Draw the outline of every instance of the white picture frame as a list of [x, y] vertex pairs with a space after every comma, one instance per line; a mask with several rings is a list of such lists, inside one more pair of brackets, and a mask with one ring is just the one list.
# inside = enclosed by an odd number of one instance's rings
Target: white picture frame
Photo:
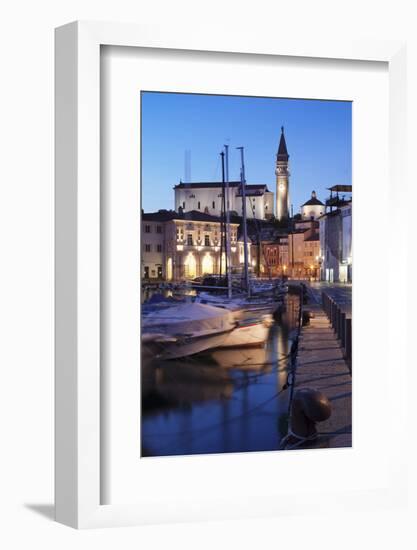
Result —
[[[100, 49], [102, 45], [221, 52], [343, 60], [380, 61], [388, 64], [389, 77], [390, 167], [390, 190], [400, 198], [406, 185], [404, 172], [405, 134], [405, 43], [384, 41], [336, 42], [298, 40], [291, 42], [274, 37], [255, 35], [248, 37], [234, 31], [214, 36], [210, 29], [193, 29], [187, 36], [179, 35], [169, 27], [153, 28], [122, 24], [77, 22], [56, 29], [56, 503], [56, 520], [76, 528], [126, 525], [160, 521], [155, 510], [148, 514], [133, 504], [101, 504], [101, 438], [100, 361], [100, 268]], [[402, 444], [405, 409], [396, 406], [394, 422], [398, 426], [397, 447], [389, 456], [391, 468], [384, 490], [363, 491], [355, 495], [332, 496], [325, 506], [351, 507], [402, 502], [405, 497], [406, 477], [400, 466], [405, 460]], [[317, 500], [316, 495], [295, 495], [289, 495], [285, 505], [268, 502], [255, 515], [284, 513], [290, 509], [305, 511]], [[192, 517], [238, 517], [246, 511], [238, 507], [230, 514], [218, 507], [213, 511], [209, 503], [206, 509]], [[405, 352], [400, 350], [396, 378], [402, 389], [406, 381]], [[167, 512], [161, 515], [165, 521], [187, 520], [167, 502]], [[391, 242], [392, 261], [401, 266], [401, 251]], [[391, 312], [401, 317], [403, 305], [390, 303]], [[393, 211], [394, 223], [400, 224], [400, 213]], [[396, 279], [405, 277], [405, 272], [397, 271]]]

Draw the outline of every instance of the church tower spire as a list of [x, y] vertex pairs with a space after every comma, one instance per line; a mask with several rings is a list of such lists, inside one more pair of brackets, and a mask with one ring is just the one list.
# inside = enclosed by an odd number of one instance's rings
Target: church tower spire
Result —
[[275, 174], [276, 174], [276, 216], [279, 221], [282, 221], [289, 218], [289, 179], [290, 173], [288, 169], [289, 163], [289, 159], [284, 132], [284, 128], [282, 125], [280, 140], [277, 154]]

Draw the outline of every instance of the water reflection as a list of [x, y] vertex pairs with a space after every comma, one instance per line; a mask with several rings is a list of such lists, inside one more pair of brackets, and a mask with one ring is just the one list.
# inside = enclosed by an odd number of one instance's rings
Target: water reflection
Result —
[[278, 450], [280, 439], [285, 435], [287, 426], [288, 391], [282, 389], [287, 380], [287, 357], [295, 330], [298, 308], [298, 297], [288, 296], [279, 320], [271, 328], [266, 347], [217, 350], [178, 360], [164, 361], [142, 356], [141, 378], [142, 384], [142, 456], [152, 456]]
[[142, 304], [156, 294], [161, 295], [167, 298], [171, 297], [180, 299], [186, 296], [196, 296], [196, 290], [192, 288], [184, 288], [184, 286], [178, 287], [169, 287], [165, 288], [165, 289], [150, 285], [142, 288], [141, 293], [141, 302]]

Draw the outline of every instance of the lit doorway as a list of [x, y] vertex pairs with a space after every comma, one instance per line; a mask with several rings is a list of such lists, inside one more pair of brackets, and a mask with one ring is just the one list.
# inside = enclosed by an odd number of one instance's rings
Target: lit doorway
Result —
[[194, 255], [191, 251], [187, 256], [184, 263], [185, 273], [185, 277], [188, 278], [195, 278], [196, 276], [197, 263]]
[[346, 265], [340, 265], [339, 268], [339, 282], [343, 283], [347, 283], [348, 279], [348, 266]]
[[208, 252], [207, 252], [204, 257], [202, 263], [202, 273], [205, 274], [213, 274], [214, 270], [214, 261], [210, 253]]
[[167, 280], [172, 280], [173, 274], [172, 258], [168, 258], [167, 263]]

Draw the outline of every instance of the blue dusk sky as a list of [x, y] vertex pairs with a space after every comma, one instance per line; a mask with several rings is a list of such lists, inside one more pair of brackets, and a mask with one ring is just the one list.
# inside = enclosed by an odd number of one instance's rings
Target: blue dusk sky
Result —
[[236, 147], [245, 146], [246, 179], [248, 184], [260, 183], [268, 185], [270, 191], [275, 192], [275, 163], [282, 125], [285, 133], [290, 165], [290, 201], [294, 208], [294, 214], [299, 212], [300, 205], [310, 198], [312, 189], [316, 191], [319, 199], [324, 201], [328, 194], [327, 188], [336, 184], [351, 184], [351, 102], [289, 99], [146, 92], [141, 92], [142, 132], [142, 207], [146, 212], [174, 208], [174, 185], [185, 179], [185, 151], [189, 149], [191, 158], [191, 182], [221, 181], [221, 164], [219, 155], [224, 144], [228, 144], [230, 153], [230, 180], [239, 180], [240, 157]]

